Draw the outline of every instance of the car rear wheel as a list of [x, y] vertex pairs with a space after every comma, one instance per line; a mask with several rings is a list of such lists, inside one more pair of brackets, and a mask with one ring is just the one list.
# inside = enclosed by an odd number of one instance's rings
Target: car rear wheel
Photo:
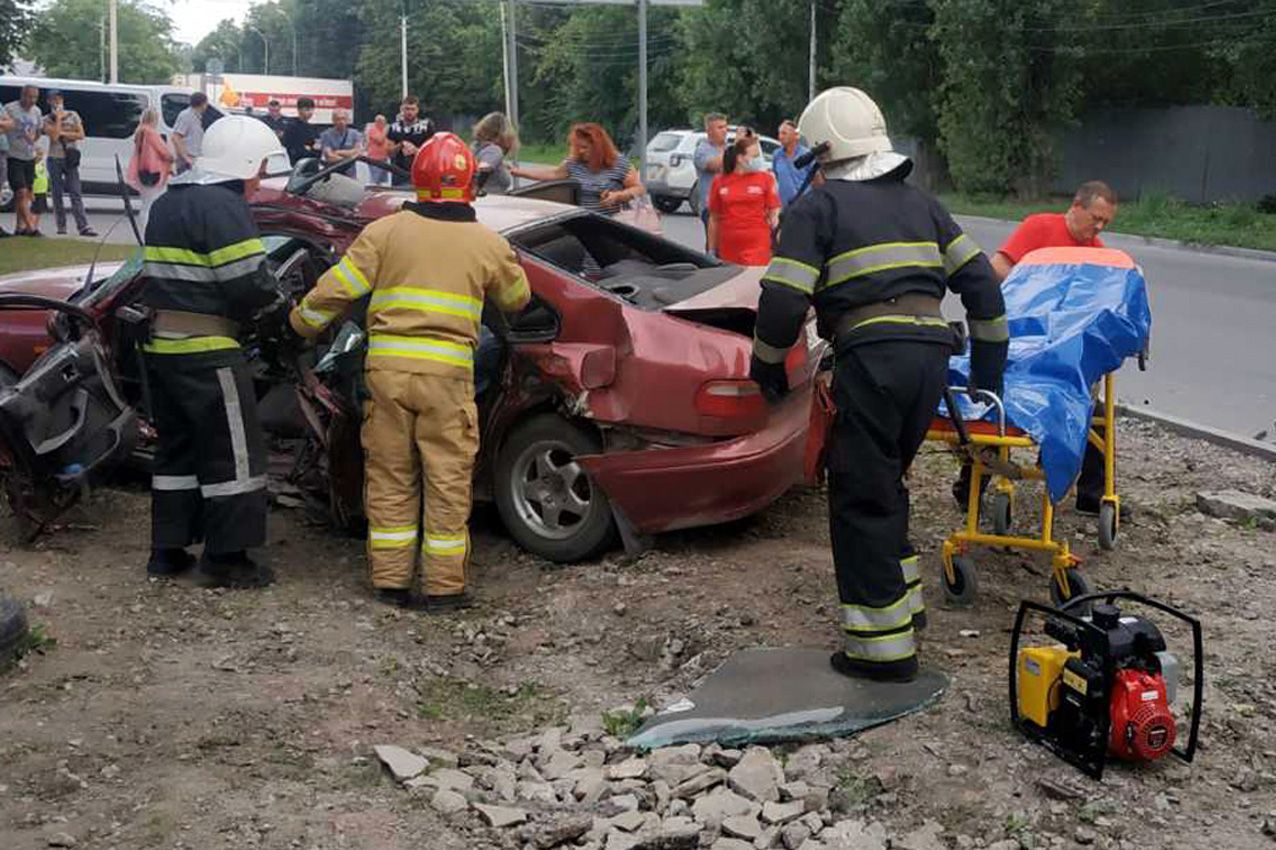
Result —
[[675, 197], [657, 195], [653, 195], [651, 200], [656, 209], [661, 212], [667, 214], [673, 214], [682, 206], [683, 200]]
[[503, 523], [520, 546], [535, 554], [555, 562], [571, 562], [587, 559], [601, 553], [613, 543], [616, 531], [609, 503], [606, 497], [576, 460], [578, 456], [598, 453], [602, 447], [596, 435], [553, 414], [542, 414], [529, 419], [511, 432], [498, 454], [495, 472], [495, 500]]

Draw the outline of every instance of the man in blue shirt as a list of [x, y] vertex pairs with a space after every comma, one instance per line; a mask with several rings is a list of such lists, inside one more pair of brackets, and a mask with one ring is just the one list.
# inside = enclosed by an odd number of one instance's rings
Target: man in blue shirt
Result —
[[[363, 141], [362, 134], [349, 126], [349, 112], [342, 108], [337, 108], [332, 111], [332, 126], [320, 134], [319, 143], [324, 166], [328, 166], [361, 154], [363, 150]], [[355, 177], [356, 171], [353, 160], [336, 171], [350, 177]]]
[[774, 154], [772, 165], [783, 207], [787, 208], [798, 196], [799, 192], [810, 170], [816, 167], [815, 162], [808, 165], [807, 169], [799, 170], [794, 165], [794, 160], [808, 152], [807, 148], [800, 144], [800, 136], [794, 123], [790, 120], [784, 120], [780, 125], [777, 137], [783, 147]]
[[711, 185], [716, 175], [721, 172], [728, 131], [727, 117], [719, 113], [707, 113], [704, 118], [706, 138], [698, 143], [693, 155], [693, 160], [697, 176], [698, 209], [700, 218], [705, 226], [707, 245], [708, 199]]

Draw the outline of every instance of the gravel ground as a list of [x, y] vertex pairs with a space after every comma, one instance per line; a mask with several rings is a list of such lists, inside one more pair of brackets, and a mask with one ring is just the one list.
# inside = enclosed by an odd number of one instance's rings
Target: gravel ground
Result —
[[[144, 579], [148, 496], [138, 488], [100, 489], [34, 546], [0, 546], [0, 588], [29, 604], [30, 617], [57, 641], [0, 678], [0, 848], [376, 848], [552, 846], [542, 831], [572, 816], [590, 824], [574, 841], [588, 847], [790, 846], [779, 828], [747, 844], [711, 819], [694, 818], [695, 844], [632, 843], [646, 830], [694, 816], [675, 801], [661, 804], [650, 776], [607, 781], [599, 799], [577, 800], [563, 777], [546, 797], [518, 802], [530, 823], [501, 829], [468, 803], [500, 797], [500, 770], [534, 785], [574, 759], [574, 771], [628, 758], [600, 721], [603, 713], [623, 704], [670, 704], [735, 650], [755, 646], [834, 646], [837, 611], [822, 492], [798, 490], [750, 521], [661, 537], [655, 550], [633, 560], [617, 552], [599, 562], [558, 568], [515, 549], [485, 507], [476, 512], [475, 609], [442, 618], [398, 612], [374, 604], [364, 588], [361, 543], [306, 524], [299, 511], [277, 510], [265, 559], [281, 575], [279, 585], [265, 591], [230, 593]], [[952, 675], [952, 688], [937, 707], [822, 750], [806, 780], [834, 794], [811, 812], [827, 829], [796, 846], [866, 848], [1243, 848], [1276, 846], [1276, 668], [1270, 613], [1276, 605], [1276, 535], [1256, 524], [1208, 518], [1196, 511], [1196, 491], [1227, 487], [1276, 498], [1276, 468], [1130, 420], [1120, 423], [1122, 495], [1135, 508], [1115, 553], [1099, 552], [1093, 521], [1062, 510], [1058, 530], [1071, 540], [1093, 585], [1136, 589], [1181, 606], [1204, 621], [1207, 674], [1202, 749], [1191, 767], [1168, 761], [1139, 769], [1119, 765], [1097, 784], [1020, 738], [1008, 725], [1005, 687], [1008, 632], [1018, 599], [1047, 599], [1049, 566], [1031, 556], [980, 550], [981, 595], [971, 610], [946, 610], [940, 605], [938, 543], [960, 520], [946, 493], [956, 462], [938, 449], [925, 449], [912, 478], [914, 520], [932, 613], [922, 656]], [[452, 814], [436, 780], [407, 791], [381, 766], [372, 747], [384, 744], [447, 749], [477, 781]], [[794, 746], [771, 749], [790, 782], [805, 759]], [[700, 753], [706, 777], [730, 759]], [[626, 816], [629, 796], [646, 819]], [[550, 744], [525, 744], [553, 729]]]

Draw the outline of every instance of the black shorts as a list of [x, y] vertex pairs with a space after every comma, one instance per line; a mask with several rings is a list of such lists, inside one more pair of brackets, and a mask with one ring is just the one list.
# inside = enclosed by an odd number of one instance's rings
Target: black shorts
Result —
[[35, 161], [18, 159], [10, 155], [7, 159], [7, 176], [10, 187], [14, 192], [33, 189], [35, 180]]

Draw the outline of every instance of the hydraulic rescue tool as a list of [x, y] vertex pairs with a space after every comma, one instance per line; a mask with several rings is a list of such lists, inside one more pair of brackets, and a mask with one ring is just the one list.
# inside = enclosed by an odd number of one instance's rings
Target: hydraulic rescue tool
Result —
[[[1101, 777], [1108, 757], [1139, 763], [1153, 761], [1170, 754], [1191, 763], [1197, 746], [1203, 693], [1203, 641], [1199, 621], [1166, 604], [1129, 591], [1112, 591], [1075, 597], [1058, 610], [1026, 600], [1021, 603], [1013, 630], [1010, 655], [1009, 690], [1012, 722], [1019, 730], [1097, 780]], [[1181, 734], [1173, 712], [1180, 670], [1179, 658], [1169, 651], [1163, 634], [1149, 618], [1124, 614], [1115, 601], [1126, 600], [1162, 612], [1191, 626], [1193, 645], [1193, 691], [1186, 748], [1175, 746]], [[1044, 633], [1058, 643], [1041, 646], [1020, 646], [1025, 620], [1030, 611], [1044, 617]]]

